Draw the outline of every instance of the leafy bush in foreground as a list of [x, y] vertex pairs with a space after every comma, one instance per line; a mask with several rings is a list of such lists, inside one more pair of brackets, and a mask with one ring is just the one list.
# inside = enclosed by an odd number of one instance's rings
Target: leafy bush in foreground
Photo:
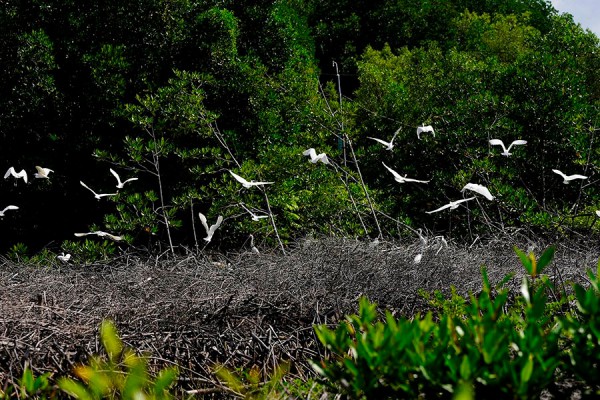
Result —
[[462, 302], [453, 297], [454, 312], [442, 315], [439, 321], [435, 321], [432, 313], [412, 319], [396, 318], [386, 311], [385, 321], [379, 321], [376, 305], [362, 298], [358, 315], [351, 315], [333, 330], [322, 324], [315, 327], [319, 340], [333, 353], [330, 359], [312, 364], [316, 371], [323, 377], [333, 390], [355, 398], [415, 398], [423, 394], [428, 398], [451, 398], [459, 393], [468, 397], [492, 398], [502, 393], [502, 397], [524, 399], [538, 398], [543, 389], [553, 390], [553, 382], [563, 377], [572, 377], [583, 382], [590, 391], [600, 395], [600, 380], [596, 372], [598, 365], [600, 299], [598, 284], [600, 280], [600, 262], [596, 274], [589, 272], [591, 288], [575, 287], [578, 311], [577, 315], [555, 316], [548, 310], [548, 294], [553, 288], [547, 277], [540, 274], [552, 259], [554, 251], [552, 246], [537, 260], [532, 253], [526, 254], [516, 249], [530, 276], [522, 280], [521, 293], [513, 305], [509, 305], [509, 289], [503, 288], [506, 278], [496, 291], [490, 284], [485, 269], [482, 269], [483, 289], [479, 294], [470, 296], [470, 302]]

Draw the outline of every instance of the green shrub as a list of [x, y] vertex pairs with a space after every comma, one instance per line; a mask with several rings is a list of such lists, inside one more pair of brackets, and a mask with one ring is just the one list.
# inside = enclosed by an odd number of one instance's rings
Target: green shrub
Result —
[[549, 302], [548, 294], [556, 291], [547, 276], [540, 274], [554, 256], [554, 247], [550, 247], [539, 258], [515, 249], [529, 276], [523, 278], [520, 294], [510, 301], [510, 291], [504, 285], [508, 278], [504, 279], [497, 289], [492, 288], [485, 269], [482, 269], [483, 288], [479, 294], [470, 296], [468, 301], [459, 300], [455, 292], [450, 300], [440, 300], [439, 294], [432, 299], [444, 312], [436, 322], [431, 313], [411, 319], [395, 319], [390, 312], [386, 312], [384, 321], [379, 320], [376, 305], [365, 298], [360, 299], [358, 315], [350, 315], [333, 330], [323, 325], [314, 326], [317, 336], [332, 354], [326, 359], [312, 365], [329, 387], [352, 398], [415, 398], [423, 395], [427, 398], [468, 398], [472, 395], [482, 398], [492, 398], [501, 394], [504, 398], [527, 399], [538, 398], [543, 390], [552, 386], [559, 376], [574, 376], [598, 393], [598, 377], [595, 372], [598, 365], [600, 298], [598, 290], [599, 278], [590, 272], [591, 287], [586, 290], [576, 284], [578, 315], [562, 314], [556, 315], [548, 309]]

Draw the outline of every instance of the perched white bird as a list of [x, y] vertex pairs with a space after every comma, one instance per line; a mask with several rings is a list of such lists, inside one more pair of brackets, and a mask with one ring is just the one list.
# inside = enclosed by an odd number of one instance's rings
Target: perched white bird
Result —
[[71, 254], [67, 253], [66, 255], [63, 251], [60, 255], [57, 255], [57, 258], [61, 261], [66, 263], [70, 260], [71, 256]]
[[248, 181], [242, 177], [234, 173], [233, 171], [229, 170], [231, 174], [237, 181], [241, 183], [243, 187], [247, 188], [251, 188], [253, 186], [265, 185], [269, 184], [273, 184], [275, 182], [266, 182]]
[[455, 201], [451, 201], [450, 203], [443, 206], [435, 210], [431, 211], [427, 211], [426, 213], [430, 214], [441, 211], [448, 208], [452, 210], [458, 208], [459, 204], [463, 202], [469, 201], [475, 199], [475, 197], [469, 197], [471, 198], [462, 199]]
[[415, 256], [414, 261], [415, 264], [419, 264], [421, 261], [422, 257], [422, 253], [420, 253]]
[[[14, 168], [14, 167], [11, 166], [6, 172], [4, 176], [4, 179], [8, 179], [7, 178], [12, 175], [13, 177], [17, 179], [22, 178], [26, 184], [28, 182], [28, 178], [27, 173], [24, 169], [17, 173]], [[16, 186], [16, 181], [15, 184]]]
[[18, 210], [19, 208], [19, 207], [12, 205], [10, 205], [4, 208], [4, 209], [0, 211], [0, 218], [5, 216], [5, 212], [9, 210]]
[[256, 254], [260, 254], [260, 252], [256, 246], [254, 244], [254, 237], [251, 233], [250, 235], [250, 239], [251, 243], [250, 242], [251, 250], [252, 252]]
[[366, 137], [368, 138], [376, 141], [385, 146], [386, 146], [386, 150], [390, 151], [392, 150], [394, 146], [393, 142], [396, 137], [400, 131], [401, 129], [400, 127], [394, 134], [392, 138], [389, 142], [384, 141], [384, 140], [372, 137]]
[[401, 175], [394, 170], [389, 167], [384, 163], [382, 162], [385, 168], [389, 170], [393, 175], [395, 180], [396, 181], [400, 183], [410, 182], [423, 183], [428, 183], [429, 181], [418, 180], [401, 176]]
[[325, 164], [330, 164], [330, 163], [326, 154], [327, 153], [323, 153], [317, 154], [315, 149], [314, 148], [310, 148], [306, 150], [303, 153], [304, 156], [309, 156], [310, 158], [310, 162], [315, 163], [319, 162], [320, 161]]
[[598, 217], [600, 217], [600, 210], [596, 210], [595, 212]]
[[41, 166], [35, 166], [35, 167], [37, 171], [38, 172], [34, 173], [34, 177], [40, 179], [49, 179], [49, 176], [48, 176], [51, 172], [55, 172], [52, 169], [40, 167]]
[[435, 132], [432, 126], [430, 125], [425, 126], [423, 125], [424, 126], [419, 126], [417, 129], [417, 135], [419, 140], [421, 140], [420, 134], [423, 133], [431, 132], [435, 138]]
[[464, 192], [465, 190], [469, 190], [477, 193], [482, 195], [491, 201], [495, 198], [485, 186], [479, 184], [467, 183], [460, 192]]
[[114, 241], [119, 241], [123, 240], [123, 236], [116, 236], [106, 232], [100, 231], [93, 231], [95, 232], [79, 233], [78, 233], [73, 234], [77, 237], [81, 237], [89, 235], [96, 235], [100, 237], [105, 237]]
[[131, 181], [134, 181], [139, 179], [135, 177], [131, 178], [128, 179], [123, 182], [121, 182], [121, 180], [118, 174], [111, 168], [110, 167], [110, 171], [112, 174], [117, 180], [117, 186], [115, 186], [119, 189], [123, 188], [125, 184]]
[[203, 239], [206, 241], [210, 243], [214, 234], [216, 230], [221, 224], [223, 220], [223, 216], [218, 216], [216, 223], [209, 227], [205, 215], [201, 213], [199, 213], [199, 217], [207, 233], [207, 236]]
[[250, 214], [253, 221], [259, 221], [260, 219], [264, 219], [270, 217], [267, 215], [258, 215], [253, 212], [249, 209], [243, 204], [240, 205]]
[[97, 193], [86, 185], [84, 182], [80, 181], [80, 183], [83, 187], [87, 189], [93, 193], [95, 198], [99, 200], [103, 197], [108, 196], [112, 196], [117, 195], [117, 193], [113, 193], [99, 194]]
[[569, 181], [577, 179], [588, 179], [588, 177], [583, 175], [576, 174], [567, 176], [567, 175], [560, 171], [556, 169], [552, 169], [553, 172], [559, 175], [564, 179], [563, 182], [564, 184], [568, 184], [570, 182]]
[[513, 153], [510, 153], [511, 148], [515, 145], [524, 145], [528, 142], [525, 140], [515, 140], [510, 144], [508, 148], [506, 148], [502, 140], [498, 139], [493, 139], [489, 140], [490, 145], [494, 145], [496, 146], [498, 145], [502, 147], [503, 151], [501, 154], [508, 157]]

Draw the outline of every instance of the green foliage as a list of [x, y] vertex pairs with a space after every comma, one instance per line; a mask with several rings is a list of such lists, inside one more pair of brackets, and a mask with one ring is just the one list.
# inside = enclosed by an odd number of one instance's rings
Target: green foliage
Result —
[[585, 382], [593, 391], [598, 391], [598, 376], [594, 373], [597, 360], [590, 352], [596, 355], [598, 344], [598, 316], [600, 312], [600, 293], [598, 289], [598, 277], [589, 272], [591, 287], [587, 290], [575, 285], [579, 315], [576, 319], [570, 313], [557, 315], [548, 309], [548, 294], [554, 290], [547, 277], [540, 274], [553, 258], [555, 248], [549, 247], [540, 258], [517, 251], [520, 259], [534, 283], [525, 276], [521, 289], [521, 296], [516, 298], [513, 304], [509, 304], [509, 289], [500, 287], [493, 289], [483, 268], [483, 289], [478, 295], [470, 295], [470, 301], [460, 300], [454, 292], [452, 299], [443, 301], [437, 294], [432, 301], [450, 312], [442, 314], [438, 322], [434, 321], [431, 313], [411, 320], [403, 318], [397, 319], [388, 312], [381, 321], [375, 305], [363, 297], [360, 301], [358, 315], [350, 315], [333, 330], [323, 324], [314, 327], [319, 339], [332, 354], [321, 362], [313, 362], [313, 367], [333, 390], [353, 398], [414, 398], [421, 396], [436, 398], [490, 398], [500, 395], [508, 398], [531, 399], [539, 397], [542, 390], [549, 387], [560, 376], [574, 375]]
[[0, 400], [8, 400], [15, 397], [23, 399], [39, 399], [43, 400], [48, 399], [55, 398], [55, 391], [49, 382], [49, 379], [52, 373], [45, 373], [36, 377], [30, 367], [26, 365], [22, 376], [15, 386], [10, 385], [4, 390], [0, 387]]
[[123, 346], [113, 322], [104, 321], [100, 328], [100, 338], [107, 356], [93, 356], [87, 365], [76, 366], [74, 373], [79, 380], [63, 377], [58, 380], [58, 387], [72, 397], [82, 399], [168, 399], [173, 398], [170, 389], [177, 379], [178, 373], [176, 368], [168, 368], [160, 371], [155, 378], [149, 376], [147, 369], [147, 360], [143, 357], [136, 355], [134, 351]]
[[263, 377], [260, 369], [256, 366], [247, 371], [240, 373], [236, 373], [221, 365], [217, 365], [214, 369], [217, 376], [235, 396], [243, 397], [245, 399], [279, 399], [288, 398], [282, 391], [281, 386], [285, 375], [289, 370], [289, 365], [284, 363], [277, 366], [273, 372], [268, 376]]
[[591, 397], [600, 395], [600, 380], [596, 372], [600, 361], [600, 259], [595, 273], [591, 270], [587, 270], [590, 286], [586, 289], [577, 284], [574, 288], [576, 295], [577, 315], [569, 318], [565, 321], [565, 326], [569, 343], [569, 348], [567, 352], [568, 362], [576, 377], [588, 383]]

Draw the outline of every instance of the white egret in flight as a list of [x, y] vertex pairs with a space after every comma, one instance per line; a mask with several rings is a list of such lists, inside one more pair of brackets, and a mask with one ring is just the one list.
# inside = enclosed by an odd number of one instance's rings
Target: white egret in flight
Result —
[[[12, 175], [13, 177], [17, 179], [22, 178], [26, 184], [28, 180], [27, 172], [23, 169], [19, 172], [17, 173], [14, 168], [14, 167], [11, 166], [6, 172], [4, 176], [4, 180], [5, 179]], [[16, 186], [16, 181], [15, 184]]]
[[314, 148], [310, 148], [306, 150], [303, 153], [304, 156], [309, 156], [310, 158], [310, 162], [315, 163], [319, 162], [320, 161], [325, 164], [330, 164], [330, 163], [326, 154], [327, 153], [323, 153], [317, 154], [315, 149]]
[[581, 179], [588, 179], [588, 177], [583, 175], [576, 174], [567, 176], [567, 175], [560, 171], [556, 169], [552, 169], [553, 172], [559, 175], [563, 178], [563, 182], [564, 184], [568, 184], [570, 180]]
[[139, 180], [136, 177], [130, 178], [122, 182], [118, 174], [111, 168], [110, 167], [110, 171], [112, 174], [117, 180], [117, 186], [115, 186], [119, 189], [123, 188], [125, 184], [131, 181]]
[[432, 211], [427, 211], [426, 213], [430, 214], [438, 212], [448, 208], [452, 210], [458, 208], [459, 204], [463, 202], [469, 201], [475, 199], [475, 197], [472, 197], [468, 198], [462, 199], [455, 201], [451, 201], [450, 203]]
[[77, 237], [81, 237], [89, 235], [96, 235], [100, 237], [105, 237], [114, 241], [119, 241], [123, 240], [123, 236], [119, 236], [113, 235], [109, 233], [101, 231], [92, 231], [94, 232], [80, 233], [73, 234]]
[[0, 211], [0, 218], [5, 216], [5, 212], [9, 210], [18, 210], [19, 208], [19, 207], [12, 205], [10, 205], [4, 208], [4, 209]]
[[49, 176], [48, 176], [51, 172], [55, 172], [52, 169], [40, 167], [41, 166], [35, 166], [35, 167], [37, 171], [38, 172], [34, 173], [34, 177], [40, 179], [49, 179]]
[[421, 140], [420, 134], [423, 133], [431, 132], [435, 138], [435, 132], [432, 126], [430, 125], [425, 126], [423, 125], [424, 126], [419, 126], [417, 129], [417, 135], [419, 140]]
[[199, 215], [201, 222], [205, 229], [207, 233], [207, 236], [203, 239], [209, 243], [210, 243], [214, 234], [216, 230], [221, 224], [223, 220], [223, 216], [218, 216], [216, 223], [209, 227], [207, 221], [206, 216], [200, 212]]
[[270, 217], [267, 215], [260, 215], [256, 214], [249, 209], [243, 204], [239, 204], [250, 214], [253, 221], [259, 221], [260, 219], [264, 219]]
[[384, 140], [372, 137], [366, 137], [368, 138], [376, 141], [385, 146], [386, 146], [386, 150], [390, 151], [392, 150], [394, 146], [393, 142], [396, 137], [400, 131], [401, 129], [400, 127], [394, 134], [392, 138], [389, 142], [384, 141]]
[[489, 141], [490, 145], [498, 146], [498, 145], [502, 147], [503, 151], [501, 154], [504, 156], [509, 156], [513, 153], [510, 153], [511, 148], [515, 145], [524, 145], [528, 142], [525, 140], [515, 140], [510, 144], [508, 148], [506, 148], [502, 140], [498, 139], [492, 139], [490, 140]]
[[273, 184], [275, 182], [266, 182], [248, 181], [242, 177], [234, 173], [233, 171], [229, 170], [230, 174], [239, 182], [241, 183], [244, 188], [250, 188], [253, 186], [265, 185], [269, 184]]
[[99, 200], [103, 197], [108, 196], [114, 196], [118, 194], [116, 193], [111, 193], [99, 194], [97, 193], [85, 184], [84, 182], [80, 181], [80, 183], [83, 187], [87, 189], [93, 193], [95, 198]]
[[469, 190], [482, 195], [491, 201], [495, 198], [485, 186], [478, 184], [471, 183], [467, 183], [460, 192], [464, 192], [465, 190]]
[[382, 162], [385, 168], [389, 170], [393, 175], [395, 180], [396, 181], [400, 183], [410, 182], [421, 183], [428, 183], [429, 181], [418, 180], [401, 176], [401, 175], [394, 170], [389, 167], [384, 163]]

